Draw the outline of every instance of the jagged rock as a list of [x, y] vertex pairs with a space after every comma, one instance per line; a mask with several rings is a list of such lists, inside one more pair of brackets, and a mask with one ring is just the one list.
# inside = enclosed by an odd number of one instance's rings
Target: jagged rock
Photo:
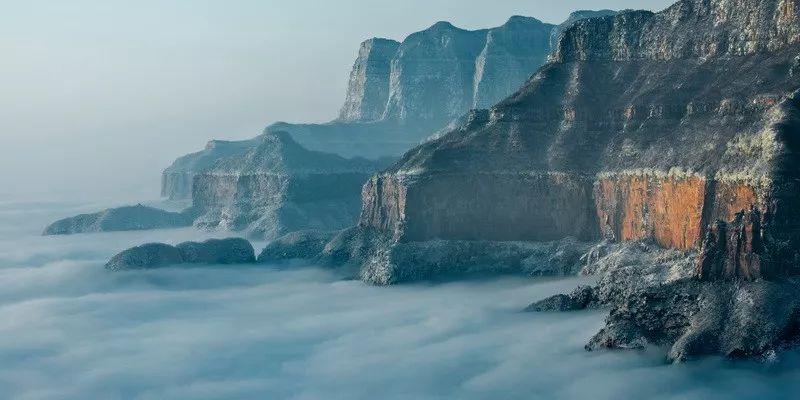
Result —
[[599, 299], [596, 293], [596, 289], [588, 286], [581, 286], [569, 294], [558, 294], [536, 302], [526, 307], [525, 311], [530, 312], [575, 311], [598, 307]]
[[777, 274], [772, 271], [762, 271], [761, 265], [762, 255], [764, 251], [761, 231], [762, 223], [761, 213], [752, 207], [749, 211], [737, 213], [730, 225], [724, 221], [718, 221], [708, 230], [698, 262], [698, 277], [702, 280], [729, 279], [737, 279], [754, 280]]
[[193, 209], [199, 216], [195, 221], [195, 225], [206, 229], [226, 229], [236, 231], [245, 231], [253, 237], [271, 239], [279, 237], [288, 232], [306, 229], [337, 230], [353, 225], [357, 219], [360, 206], [359, 192], [363, 183], [383, 163], [360, 159], [346, 159], [333, 154], [310, 151], [298, 145], [285, 131], [261, 135], [258, 146], [252, 148], [240, 156], [217, 161], [212, 167], [195, 175], [193, 193]]
[[746, 270], [777, 271], [763, 276], [791, 275], [799, 272], [800, 246], [800, 167], [797, 133], [800, 122], [800, 81], [792, 71], [800, 45], [800, 11], [796, 3], [779, 0], [682, 0], [662, 12], [628, 11], [612, 16], [580, 20], [564, 32], [552, 59], [520, 91], [452, 131], [407, 152], [399, 162], [373, 178], [364, 189], [360, 227], [379, 231], [399, 243], [451, 240], [553, 241], [570, 235], [584, 240], [649, 241], [663, 247], [686, 251], [698, 251], [710, 223], [719, 219], [737, 226], [736, 214], [754, 208], [760, 214], [759, 235], [746, 234], [755, 224], [735, 228], [738, 249], [763, 248], [763, 256], [751, 257]]
[[177, 248], [173, 246], [161, 243], [150, 243], [128, 249], [114, 256], [106, 265], [106, 269], [115, 271], [120, 270], [149, 269], [184, 263], [181, 251]]
[[385, 285], [425, 280], [443, 280], [472, 275], [519, 274], [529, 276], [561, 276], [574, 274], [583, 267], [580, 257], [589, 248], [588, 244], [569, 238], [560, 241], [536, 243], [526, 242], [443, 240], [421, 242], [396, 242], [390, 237], [378, 231], [353, 228], [339, 233], [326, 245], [318, 259], [326, 265], [339, 266], [343, 265], [360, 266], [360, 277], [365, 282], [378, 285]]
[[81, 233], [144, 230], [183, 227], [190, 226], [192, 222], [192, 214], [171, 212], [140, 205], [106, 209], [98, 213], [84, 214], [56, 221], [44, 229], [43, 235], [64, 235]]
[[251, 263], [255, 262], [254, 250], [250, 242], [241, 238], [230, 238], [226, 239], [210, 239], [203, 242], [182, 242], [175, 247], [180, 251], [184, 263], [193, 264], [236, 264]]
[[258, 257], [259, 263], [267, 263], [298, 259], [309, 260], [314, 260], [320, 257], [326, 246], [338, 232], [329, 232], [313, 230], [307, 230], [289, 233], [267, 244]]
[[114, 256], [106, 265], [106, 269], [114, 271], [158, 268], [180, 264], [242, 264], [253, 263], [255, 259], [254, 249], [249, 241], [239, 238], [231, 238], [227, 239], [212, 239], [202, 242], [185, 242], [176, 246], [160, 243], [150, 243], [128, 249]]
[[616, 15], [619, 12], [611, 10], [600, 10], [596, 11], [590, 10], [580, 10], [571, 13], [567, 19], [552, 30], [550, 37], [550, 44], [551, 48], [557, 48], [559, 40], [565, 31], [575, 25], [577, 22], [585, 19], [612, 16]]
[[605, 327], [586, 345], [588, 350], [603, 348], [642, 348], [649, 344], [669, 346], [668, 359], [672, 361], [681, 361], [707, 355], [719, 355], [730, 358], [755, 358], [773, 355], [777, 351], [796, 342], [800, 334], [800, 284], [795, 280], [740, 282], [701, 282], [693, 280], [684, 280], [646, 288], [614, 301]]

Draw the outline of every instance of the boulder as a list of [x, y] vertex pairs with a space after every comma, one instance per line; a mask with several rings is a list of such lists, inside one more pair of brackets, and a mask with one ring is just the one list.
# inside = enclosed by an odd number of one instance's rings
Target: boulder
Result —
[[114, 256], [106, 265], [106, 269], [114, 271], [125, 270], [150, 269], [180, 264], [208, 265], [219, 264], [242, 264], [253, 263], [255, 259], [254, 249], [248, 240], [237, 238], [230, 238], [228, 239], [212, 239], [202, 242], [185, 242], [176, 246], [160, 243], [150, 243], [128, 249]]
[[106, 269], [113, 270], [124, 270], [147, 269], [163, 267], [171, 265], [183, 263], [183, 257], [181, 251], [173, 246], [161, 243], [149, 243], [128, 249], [114, 256], [106, 265]]
[[255, 262], [254, 250], [250, 242], [241, 238], [229, 238], [227, 239], [210, 239], [203, 242], [187, 242], [181, 243], [176, 246], [183, 258], [183, 263], [194, 264], [236, 264], [251, 263]]

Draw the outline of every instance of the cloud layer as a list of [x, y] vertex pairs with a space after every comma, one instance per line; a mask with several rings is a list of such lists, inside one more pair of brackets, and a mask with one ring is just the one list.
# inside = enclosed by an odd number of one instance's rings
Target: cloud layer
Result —
[[367, 286], [312, 266], [169, 269], [148, 272], [108, 273], [101, 268], [104, 261], [121, 248], [151, 240], [180, 241], [205, 235], [191, 230], [88, 235], [57, 238], [36, 237], [41, 225], [62, 211], [57, 207], [0, 203], [0, 240], [0, 366], [0, 398], [31, 399], [254, 399], [536, 399], [697, 398], [708, 399], [786, 397], [800, 390], [800, 356], [789, 353], [774, 365], [735, 364], [712, 359], [680, 366], [663, 365], [661, 353], [610, 352], [586, 353], [581, 346], [602, 325], [603, 313], [525, 314], [518, 311], [531, 301], [576, 286], [576, 279], [534, 281], [510, 278], [431, 285], [426, 284], [384, 288]]

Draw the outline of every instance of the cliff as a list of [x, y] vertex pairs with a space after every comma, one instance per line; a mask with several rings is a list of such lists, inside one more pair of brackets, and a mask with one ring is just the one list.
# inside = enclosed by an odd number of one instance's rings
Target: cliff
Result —
[[306, 150], [294, 141], [287, 132], [266, 133], [255, 140], [257, 144], [241, 155], [218, 160], [210, 167], [195, 174], [192, 188], [193, 212], [201, 216], [195, 220], [195, 225], [212, 229], [228, 229], [236, 231], [246, 231], [255, 237], [270, 239], [291, 231], [306, 229], [336, 230], [352, 225], [357, 219], [360, 207], [359, 189], [367, 177], [386, 164], [364, 159], [345, 159], [337, 155]]
[[[432, 240], [555, 240], [564, 236], [622, 241], [650, 240], [666, 248], [699, 251], [715, 220], [727, 222], [739, 233], [758, 228], [757, 234], [735, 234], [740, 240], [707, 240], [708, 246], [723, 246], [708, 253], [741, 255], [727, 258], [714, 271], [740, 270], [735, 276], [755, 278], [797, 273], [799, 207], [795, 195], [798, 183], [797, 133], [799, 46], [798, 4], [788, 0], [682, 0], [663, 12], [629, 11], [613, 16], [583, 20], [564, 32], [552, 60], [512, 96], [488, 110], [475, 112], [464, 125], [409, 152], [396, 164], [365, 185], [360, 226], [385, 232], [399, 243]], [[759, 220], [741, 228], [736, 215], [754, 209], [746, 221]], [[705, 279], [725, 279], [732, 274], [703, 274]]]

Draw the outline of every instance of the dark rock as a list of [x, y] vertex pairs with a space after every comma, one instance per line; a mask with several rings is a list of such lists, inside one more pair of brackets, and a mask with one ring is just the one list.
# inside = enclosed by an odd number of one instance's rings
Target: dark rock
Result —
[[106, 265], [106, 269], [113, 270], [124, 270], [147, 269], [163, 267], [183, 263], [183, 257], [181, 251], [173, 246], [161, 243], [150, 243], [128, 249], [114, 256]]
[[599, 306], [599, 300], [596, 291], [593, 287], [585, 286], [581, 286], [569, 294], [558, 294], [534, 303], [528, 306], [525, 310], [527, 312], [547, 312], [560, 311], [558, 312], [583, 310], [589, 308], [594, 308]]
[[241, 238], [229, 238], [227, 239], [210, 239], [203, 242], [187, 242], [181, 243], [176, 246], [181, 253], [184, 263], [195, 264], [238, 264], [251, 263], [255, 262], [254, 250], [250, 242]]
[[329, 232], [310, 230], [293, 232], [283, 236], [269, 243], [262, 251], [258, 257], [258, 262], [263, 263], [277, 262], [296, 259], [309, 260], [313, 260], [319, 258], [327, 245], [338, 232]]
[[800, 334], [800, 284], [795, 280], [740, 282], [704, 282], [686, 280], [643, 289], [614, 302], [605, 326], [587, 345], [588, 350], [600, 348], [644, 348], [648, 343], [670, 347], [667, 358], [672, 361], [683, 361], [706, 355], [718, 355], [730, 358], [750, 358], [769, 357], [786, 346], [795, 344]]
[[254, 250], [249, 241], [239, 238], [231, 238], [227, 239], [212, 239], [202, 242], [185, 242], [176, 246], [160, 243], [146, 244], [128, 249], [114, 256], [106, 265], [106, 269], [116, 271], [123, 270], [150, 269], [179, 264], [245, 264], [255, 262]]
[[63, 235], [81, 233], [142, 230], [186, 227], [191, 225], [193, 216], [183, 213], [171, 212], [139, 204], [135, 206], [129, 206], [109, 209], [93, 214], [84, 214], [54, 222], [44, 230], [43, 235]]

